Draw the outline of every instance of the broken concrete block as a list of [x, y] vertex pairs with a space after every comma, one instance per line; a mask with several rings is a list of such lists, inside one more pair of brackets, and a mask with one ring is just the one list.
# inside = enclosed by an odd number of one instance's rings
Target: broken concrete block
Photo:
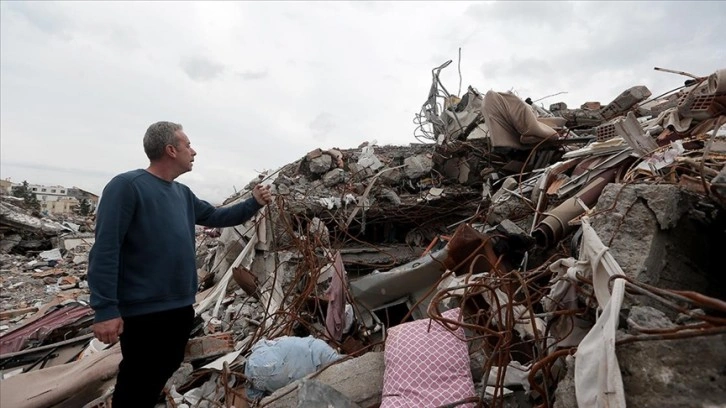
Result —
[[634, 333], [639, 333], [639, 328], [652, 329], [660, 329], [674, 327], [675, 325], [663, 312], [652, 307], [636, 305], [632, 307], [627, 319], [628, 325]]
[[497, 231], [501, 232], [521, 245], [526, 246], [533, 244], [534, 240], [530, 234], [529, 234], [509, 219], [504, 219], [497, 227]]
[[416, 155], [418, 156], [408, 157], [403, 160], [405, 165], [404, 170], [407, 177], [412, 179], [416, 179], [429, 174], [431, 172], [433, 165], [433, 160], [426, 155]]
[[12, 234], [4, 237], [0, 242], [0, 253], [6, 253], [13, 249], [17, 245], [21, 242], [22, 238], [19, 234]]
[[317, 217], [313, 217], [310, 222], [309, 226], [309, 230], [311, 234], [317, 238], [325, 245], [329, 245], [330, 232], [328, 228], [325, 223], [321, 219]]
[[567, 104], [563, 102], [559, 102], [550, 105], [549, 110], [552, 112], [563, 111], [568, 109]]
[[567, 369], [565, 377], [560, 380], [555, 392], [555, 401], [553, 405], [554, 408], [578, 408], [575, 389], [575, 380], [574, 376], [575, 370], [575, 358], [569, 355], [566, 359], [566, 365]]
[[165, 388], [170, 389], [174, 386], [178, 388], [187, 382], [189, 378], [194, 370], [194, 367], [190, 363], [184, 362], [180, 366], [170, 378], [166, 382]]
[[39, 256], [41, 258], [45, 261], [54, 261], [61, 260], [63, 257], [61, 253], [59, 248], [56, 248], [51, 250], [45, 251], [40, 253]]
[[600, 102], [594, 101], [590, 101], [592, 102], [586, 102], [581, 105], [581, 109], [588, 110], [598, 110], [602, 108], [602, 106]]
[[374, 175], [376, 173], [369, 167], [364, 167], [356, 163], [349, 163], [349, 169], [352, 176], [356, 181], [362, 181], [366, 180]]
[[309, 379], [301, 380], [301, 384], [298, 393], [298, 403], [297, 408], [326, 408], [330, 407], [343, 408], [360, 408], [360, 405], [353, 402], [347, 397], [334, 388], [319, 381]]
[[697, 406], [702, 407], [726, 407], [726, 371], [724, 371], [724, 357], [726, 353], [726, 334], [673, 340], [649, 341], [635, 342], [616, 347], [616, 351], [621, 370], [627, 406], [640, 408], [681, 407]]
[[327, 187], [332, 187], [336, 185], [345, 181], [345, 171], [340, 168], [336, 168], [331, 170], [324, 175], [322, 181], [323, 179], [323, 184]]
[[453, 158], [446, 161], [443, 167], [444, 172], [447, 177], [456, 180], [462, 184], [466, 184], [469, 178], [470, 168], [467, 157], [456, 157], [458, 158]]
[[[381, 402], [382, 389], [383, 385], [384, 361], [383, 352], [369, 352], [360, 357], [337, 363], [324, 370], [314, 377], [315, 380], [332, 387], [354, 402], [363, 407], [378, 406]], [[300, 380], [278, 390], [270, 396], [262, 400], [262, 405], [272, 408], [297, 408]]]
[[386, 188], [387, 189], [382, 189], [379, 196], [379, 199], [383, 199], [387, 200], [393, 204], [396, 205], [401, 205], [402, 201], [399, 195], [394, 191]]
[[402, 172], [398, 169], [392, 169], [383, 171], [379, 177], [379, 183], [386, 185], [395, 185], [399, 184], [403, 176]]
[[276, 194], [285, 196], [290, 194], [290, 189], [287, 185], [281, 184], [277, 186], [277, 190]]
[[328, 154], [324, 154], [309, 161], [309, 169], [312, 173], [317, 174], [323, 174], [329, 171], [331, 167], [332, 159]]
[[489, 225], [495, 226], [508, 219], [513, 219], [517, 220], [515, 223], [519, 228], [526, 231], [530, 228], [534, 217], [531, 205], [520, 198], [511, 194], [507, 190], [511, 191], [516, 190], [517, 184], [515, 178], [509, 177], [503, 183], [500, 189], [491, 197], [490, 212], [487, 219]]
[[719, 234], [718, 227], [705, 225], [695, 217], [695, 206], [699, 198], [672, 185], [632, 185], [610, 184], [603, 190], [596, 207], [596, 214], [592, 218], [592, 225], [603, 242], [608, 246], [613, 256], [627, 276], [642, 282], [669, 289], [691, 290], [718, 297], [723, 297], [724, 277], [711, 271], [721, 270], [714, 255], [723, 251], [723, 246], [717, 243]]
[[373, 146], [367, 146], [363, 147], [357, 163], [359, 167], [364, 168], [369, 168], [374, 171], [384, 166], [375, 154]]
[[669, 98], [667, 99], [658, 101], [651, 106], [649, 110], [650, 115], [652, 115], [656, 117], [665, 111], [669, 109], [676, 108], [678, 104], [679, 98]]
[[311, 161], [322, 156], [323, 153], [321, 149], [320, 148], [316, 148], [318, 149], [313, 150], [308, 153], [307, 152], [306, 159], [310, 161]]
[[645, 86], [634, 86], [624, 91], [613, 100], [613, 101], [600, 111], [601, 115], [607, 120], [611, 119], [624, 113], [634, 106], [652, 95], [651, 91]]

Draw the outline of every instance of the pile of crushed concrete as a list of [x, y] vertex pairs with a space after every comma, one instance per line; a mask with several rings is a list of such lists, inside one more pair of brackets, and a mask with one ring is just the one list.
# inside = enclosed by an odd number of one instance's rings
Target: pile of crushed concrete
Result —
[[[656, 97], [643, 84], [629, 88], [609, 103], [587, 102], [576, 110], [558, 102], [546, 108], [509, 92], [480, 92], [471, 85], [462, 97], [448, 94], [438, 78], [447, 63], [433, 70], [432, 87], [417, 119], [419, 143], [403, 146], [362, 145], [352, 149], [318, 149], [285, 166], [259, 176], [222, 205], [230, 205], [250, 197], [254, 184], [271, 185], [275, 201], [244, 225], [218, 230], [198, 228], [197, 263], [200, 285], [196, 305], [196, 323], [184, 363], [167, 384], [159, 406], [180, 407], [375, 407], [422, 406], [553, 407], [713, 407], [726, 405], [726, 277], [719, 254], [726, 241], [726, 87], [726, 69], [706, 76], [689, 75], [683, 86]], [[118, 346], [105, 347], [92, 339], [85, 266], [93, 236], [58, 223], [52, 230], [8, 202], [3, 202], [0, 283], [5, 297], [0, 305], [0, 402], [13, 407], [107, 407], [121, 353]], [[31, 233], [52, 245], [31, 250], [18, 247]]]

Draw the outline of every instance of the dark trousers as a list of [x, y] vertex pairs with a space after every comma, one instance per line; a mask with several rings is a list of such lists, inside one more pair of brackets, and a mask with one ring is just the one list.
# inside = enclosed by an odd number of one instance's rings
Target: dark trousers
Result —
[[124, 318], [123, 332], [120, 337], [122, 357], [112, 402], [113, 408], [151, 408], [155, 406], [166, 382], [178, 368], [183, 360], [186, 345], [193, 327], [194, 311], [192, 305], [183, 308]]

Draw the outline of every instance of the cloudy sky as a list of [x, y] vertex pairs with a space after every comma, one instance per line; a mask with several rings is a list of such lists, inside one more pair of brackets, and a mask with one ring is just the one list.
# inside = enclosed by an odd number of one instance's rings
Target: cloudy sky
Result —
[[450, 59], [455, 61], [443, 71], [442, 80], [451, 93], [459, 91], [458, 50], [461, 46], [462, 93], [469, 84], [480, 90], [512, 91], [535, 100], [559, 92], [568, 92], [542, 101], [545, 106], [562, 100], [572, 107], [593, 100], [607, 103], [630, 85], [647, 85], [655, 95], [683, 84], [684, 77], [652, 70], [657, 66], [705, 75], [726, 66], [726, 2], [565, 3], [525, 2], [394, 2], [263, 2], [0, 2], [0, 177], [14, 181], [75, 186], [100, 194], [107, 181], [119, 172], [148, 166], [141, 141], [148, 125], [161, 119], [182, 123], [198, 154], [194, 170], [177, 179], [191, 187], [200, 198], [219, 203], [264, 170], [274, 170], [317, 148], [354, 148], [364, 141], [402, 145], [415, 142], [413, 118], [426, 98], [431, 82], [431, 69]]

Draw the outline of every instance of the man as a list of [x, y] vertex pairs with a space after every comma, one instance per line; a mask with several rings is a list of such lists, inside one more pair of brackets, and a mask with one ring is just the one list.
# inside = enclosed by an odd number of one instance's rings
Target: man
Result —
[[110, 344], [120, 340], [122, 356], [112, 403], [114, 408], [141, 408], [154, 406], [167, 380], [181, 364], [192, 327], [194, 315], [193, 306], [198, 286], [195, 255], [195, 226], [224, 227], [241, 224], [253, 217], [260, 208], [271, 201], [270, 187], [255, 186], [252, 197], [244, 202], [225, 208], [217, 208], [197, 198], [187, 186], [173, 180], [191, 170], [196, 153], [181, 125], [169, 122], [159, 122], [151, 125], [144, 136], [143, 145], [150, 162], [149, 168], [130, 171], [116, 176], [105, 187], [97, 212], [96, 240], [90, 254], [88, 276], [92, 307], [95, 312], [94, 334], [100, 341]]

